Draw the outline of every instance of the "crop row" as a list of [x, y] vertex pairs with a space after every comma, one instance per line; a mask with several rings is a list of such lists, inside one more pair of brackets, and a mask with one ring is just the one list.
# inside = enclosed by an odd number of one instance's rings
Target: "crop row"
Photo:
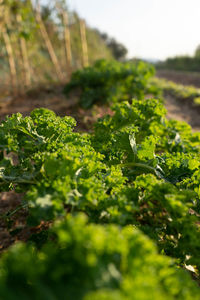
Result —
[[[0, 147], [1, 151], [0, 170], [0, 191], [5, 192], [11, 190], [24, 195], [23, 206], [27, 208], [28, 214], [27, 222], [31, 227], [46, 221], [50, 228], [37, 234], [25, 243], [18, 243], [3, 253], [0, 259], [0, 298], [5, 299], [114, 299], [140, 299], [144, 300], [157, 299], [199, 299], [199, 289], [198, 285], [200, 266], [200, 235], [199, 224], [200, 192], [199, 188], [200, 180], [200, 133], [192, 133], [189, 125], [185, 123], [166, 119], [166, 112], [161, 100], [145, 99], [145, 92], [142, 100], [114, 101], [113, 114], [102, 117], [95, 125], [92, 133], [79, 133], [73, 130], [77, 122], [71, 117], [61, 118], [51, 111], [42, 108], [34, 110], [28, 118], [18, 113], [8, 118], [0, 124]], [[146, 76], [141, 73], [140, 80]]]
[[163, 79], [153, 78], [150, 79], [151, 83], [159, 88], [165, 93], [166, 93], [179, 100], [185, 101], [189, 102], [191, 106], [196, 106], [196, 107], [200, 105], [200, 89], [193, 86], [188, 86], [180, 84], [177, 84], [174, 82]]

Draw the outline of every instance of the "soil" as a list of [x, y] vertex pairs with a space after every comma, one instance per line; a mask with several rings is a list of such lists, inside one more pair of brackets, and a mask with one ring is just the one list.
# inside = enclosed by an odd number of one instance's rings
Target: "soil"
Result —
[[8, 115], [19, 112], [25, 116], [29, 115], [33, 109], [42, 107], [46, 108], [51, 109], [61, 116], [67, 115], [71, 113], [71, 107], [75, 106], [77, 102], [78, 96], [74, 94], [68, 100], [63, 93], [63, 86], [51, 86], [53, 87], [41, 88], [36, 90], [32, 90], [28, 92], [24, 95], [19, 95], [15, 97], [7, 96], [9, 97], [0, 97], [0, 120], [3, 120]]
[[[193, 103], [189, 101], [185, 101], [173, 98], [173, 97], [167, 94], [165, 96], [165, 105], [167, 109], [167, 117], [170, 119], [175, 119], [180, 121], [184, 121], [190, 124], [192, 128], [193, 132], [200, 131], [200, 110], [196, 108]], [[179, 84], [196, 86], [194, 87], [200, 88], [200, 73], [190, 72], [184, 72], [169, 70], [157, 70], [156, 74], [158, 78], [163, 78], [168, 80], [173, 81]]]
[[0, 94], [0, 121], [4, 120], [6, 116], [16, 113], [20, 112], [24, 116], [30, 115], [30, 112], [36, 108], [41, 108], [41, 107], [53, 110], [57, 114], [60, 116], [64, 116], [68, 115], [73, 117], [77, 120], [77, 125], [76, 130], [81, 131], [89, 131], [91, 128], [91, 126], [94, 122], [96, 120], [106, 113], [111, 113], [111, 111], [107, 108], [95, 106], [93, 109], [85, 110], [81, 109], [78, 105], [78, 101], [80, 92], [71, 93], [69, 97], [66, 97], [63, 92], [64, 86], [60, 85], [55, 85], [50, 87], [33, 90], [24, 95], [20, 95], [16, 97], [9, 97], [11, 96], [3, 97], [2, 98]]
[[176, 99], [169, 95], [165, 95], [165, 106], [167, 110], [167, 115], [168, 119], [175, 119], [180, 121], [184, 121], [191, 125], [193, 133], [194, 132], [200, 132], [200, 114], [199, 110], [195, 109], [195, 106], [192, 106], [189, 101], [181, 101]]
[[187, 72], [170, 70], [157, 70], [156, 75], [156, 76], [160, 78], [164, 78], [168, 80], [173, 81], [176, 83], [182, 84], [185, 85], [190, 85], [200, 88], [200, 73], [191, 72]]
[[[69, 115], [74, 117], [77, 121], [78, 126], [76, 130], [81, 131], [87, 131], [91, 130], [91, 126], [94, 122], [98, 118], [107, 113], [111, 113], [108, 108], [96, 107], [91, 110], [86, 111], [77, 106], [79, 93], [73, 94], [67, 98], [63, 93], [63, 86], [53, 86], [51, 87], [45, 88], [38, 90], [29, 91], [26, 95], [22, 95], [14, 98], [8, 96], [4, 97], [0, 95], [0, 120], [3, 120], [8, 115], [19, 112], [26, 116], [35, 108], [44, 107], [54, 111], [61, 116]], [[11, 218], [7, 218], [8, 214], [17, 209], [21, 203], [23, 196], [22, 194], [17, 194], [13, 192], [0, 193], [0, 252], [2, 251], [18, 240], [25, 241], [33, 234], [47, 228], [50, 225], [46, 223], [41, 223], [39, 226], [31, 228], [26, 225], [26, 220], [28, 213], [26, 209], [21, 209], [17, 212]], [[175, 99], [168, 95], [166, 95], [166, 102], [165, 104], [168, 111], [168, 118], [170, 118], [188, 122], [192, 127], [194, 131], [200, 131], [200, 117], [198, 112], [188, 103], [182, 102]]]
[[[21, 208], [21, 206], [23, 195], [21, 194], [17, 194], [13, 191], [8, 192], [4, 192], [0, 193], [0, 253], [6, 249], [11, 245], [17, 241], [27, 241], [32, 235], [48, 228], [49, 224], [44, 222], [35, 227], [31, 227], [26, 225], [26, 221], [28, 214], [27, 208]], [[16, 209], [17, 213], [11, 215]]]

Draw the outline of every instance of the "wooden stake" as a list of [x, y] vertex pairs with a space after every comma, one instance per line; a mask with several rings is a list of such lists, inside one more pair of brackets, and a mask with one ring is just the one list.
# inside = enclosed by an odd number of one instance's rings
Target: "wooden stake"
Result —
[[86, 27], [85, 22], [84, 20], [80, 20], [80, 31], [82, 47], [82, 53], [83, 67], [87, 67], [89, 65], [88, 54], [88, 50], [86, 34]]
[[6, 24], [8, 24], [9, 20], [9, 18], [8, 11], [3, 3], [3, 0], [0, 0], [0, 35], [1, 33], [5, 44], [5, 45], [8, 57], [8, 59], [10, 70], [10, 74], [12, 90], [12, 94], [15, 96], [16, 96], [18, 92], [17, 85], [17, 78], [16, 67], [15, 62], [14, 55], [11, 42], [8, 34]]
[[56, 8], [57, 8], [59, 12], [62, 17], [62, 19], [64, 30], [64, 31], [65, 51], [67, 64], [68, 78], [68, 80], [70, 80], [72, 71], [72, 58], [71, 43], [71, 39], [69, 25], [69, 20], [67, 11], [62, 7], [61, 2], [60, 4], [58, 0], [56, 2]]
[[[29, 87], [31, 84], [31, 74], [30, 67], [29, 63], [27, 50], [25, 38], [21, 37], [20, 38], [20, 45], [22, 57], [23, 60], [24, 82], [25, 87]], [[22, 18], [21, 15], [17, 14], [17, 16], [16, 16], [18, 24], [20, 24], [22, 22]]]
[[15, 62], [14, 55], [10, 39], [5, 26], [3, 26], [2, 29], [2, 34], [5, 44], [8, 56], [9, 64], [10, 68], [11, 82], [13, 93], [14, 96], [16, 96], [18, 92], [17, 83], [17, 75]]
[[72, 78], [71, 77], [72, 69], [72, 59], [71, 44], [71, 40], [69, 26], [68, 15], [66, 11], [63, 11], [63, 16], [64, 32], [65, 44], [65, 48], [67, 63], [68, 75], [68, 79]]
[[58, 60], [51, 42], [44, 24], [41, 16], [40, 9], [39, 1], [37, 1], [36, 14], [36, 19], [39, 25], [41, 33], [45, 43], [55, 69], [59, 80], [63, 81], [64, 79], [64, 77], [62, 73], [61, 68], [59, 64]]

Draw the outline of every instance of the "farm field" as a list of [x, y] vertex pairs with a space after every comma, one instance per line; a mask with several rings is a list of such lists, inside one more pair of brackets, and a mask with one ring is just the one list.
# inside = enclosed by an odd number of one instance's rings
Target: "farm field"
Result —
[[[71, 10], [69, 2], [62, 0], [43, 1], [19, 0], [0, 0], [0, 242], [0, 300], [200, 300], [200, 74], [176, 70], [197, 70], [200, 59], [200, 46], [197, 47], [193, 56], [179, 56], [162, 61], [153, 57], [167, 55], [156, 51], [166, 51], [165, 47], [156, 47], [156, 38], [145, 48], [138, 42], [133, 28], [142, 29], [130, 24], [136, 20], [126, 10], [133, 5], [132, 1], [126, 6], [120, 7], [119, 16], [125, 8], [127, 22], [123, 16], [123, 28], [131, 29], [130, 35], [136, 51], [155, 51], [151, 60], [131, 57], [128, 49], [120, 42], [108, 34], [90, 26], [93, 22], [88, 16], [88, 23], [81, 17], [87, 10], [87, 5], [80, 11]], [[109, 11], [112, 6], [112, 25], [119, 7], [111, 4], [112, 0], [104, 8], [103, 21], [110, 20]], [[153, 17], [147, 29], [140, 36], [153, 35], [158, 26], [153, 26]], [[147, 23], [148, 15], [156, 13], [157, 5], [151, 11], [151, 1], [144, 23], [139, 19], [140, 24]], [[138, 8], [134, 1], [135, 12], [143, 13], [142, 0]], [[163, 46], [177, 44], [163, 40]], [[154, 66], [146, 61], [155, 62]], [[164, 70], [167, 65], [171, 70]], [[159, 33], [159, 44], [162, 37]]]
[[170, 70], [157, 70], [156, 72], [156, 76], [160, 78], [162, 78], [173, 81], [174, 82], [180, 84], [192, 86], [199, 88], [200, 88], [200, 74], [197, 72], [180, 71]]
[[[92, 67], [76, 71], [67, 85], [51, 87], [40, 92], [34, 91], [2, 107], [2, 122], [0, 127], [1, 169], [0, 185], [1, 191], [1, 222], [0, 295], [2, 299], [64, 299], [96, 299], [199, 299], [199, 270], [200, 266], [199, 249], [199, 175], [200, 133], [195, 126], [193, 131], [187, 123], [166, 118], [164, 99], [166, 91], [173, 89], [180, 97], [180, 90], [169, 83], [154, 79], [154, 70], [152, 66], [143, 62], [133, 63], [109, 62], [101, 59]], [[173, 98], [177, 106], [184, 98]], [[186, 108], [185, 115], [180, 115], [180, 120], [186, 117]], [[188, 93], [182, 95], [188, 99]], [[153, 298], [148, 297], [150, 292]]]
[[[36, 88], [25, 94], [15, 97], [2, 95], [0, 99], [0, 119], [3, 120], [6, 115], [10, 115], [14, 113], [21, 112], [24, 116], [29, 114], [33, 109], [41, 107], [47, 108], [52, 110], [61, 116], [67, 115], [71, 115], [80, 120], [80, 123], [84, 123], [82, 119], [88, 120], [89, 124], [95, 119], [91, 114], [91, 111], [84, 111], [79, 107], [77, 105], [79, 93], [75, 92], [72, 96], [66, 98], [63, 92], [64, 85], [58, 84], [56, 85], [51, 85], [45, 88]], [[167, 110], [167, 117], [172, 119], [176, 119], [181, 121], [185, 121], [192, 126], [193, 131], [199, 131], [200, 127], [200, 119], [199, 117], [200, 109], [198, 106], [194, 105], [192, 99], [188, 97], [190, 101], [181, 101], [179, 95], [173, 94], [170, 90], [168, 85], [168, 89], [165, 89], [164, 94], [165, 99], [164, 104]], [[173, 86], [180, 86], [181, 92], [183, 85], [187, 86], [191, 86], [187, 80], [183, 81], [180, 80], [179, 84]], [[105, 112], [105, 108], [101, 113], [102, 108], [98, 107], [96, 111], [94, 111], [93, 115], [101, 116]], [[169, 74], [169, 76], [165, 76], [166, 79], [171, 78]], [[158, 72], [157, 76], [162, 80]], [[163, 84], [161, 80], [160, 85], [161, 87]], [[87, 124], [83, 124], [84, 129]], [[196, 90], [199, 95], [200, 93], [194, 88], [195, 92]], [[173, 87], [171, 89], [173, 92]]]

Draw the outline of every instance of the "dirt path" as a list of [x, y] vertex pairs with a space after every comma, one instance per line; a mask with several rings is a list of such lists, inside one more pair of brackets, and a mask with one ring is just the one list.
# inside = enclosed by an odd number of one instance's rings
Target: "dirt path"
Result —
[[0, 98], [0, 120], [4, 119], [6, 115], [10, 115], [10, 114], [19, 112], [24, 115], [28, 115], [33, 109], [42, 107], [46, 108], [51, 109], [60, 115], [64, 115], [68, 114], [70, 107], [74, 105], [76, 101], [75, 99], [76, 97], [68, 99], [66, 97], [63, 93], [63, 86], [53, 86], [51, 87], [45, 88], [37, 90], [30, 91], [28, 94], [19, 96], [15, 98], [10, 97]]
[[200, 88], [200, 73], [192, 72], [188, 72], [169, 70], [157, 70], [156, 72], [156, 76], [160, 78], [163, 78], [174, 82], [177, 83], [185, 85], [190, 85]]
[[[78, 127], [82, 129], [88, 129], [88, 126], [94, 121], [95, 117], [93, 112], [89, 111], [85, 112], [76, 105], [78, 101], [78, 95], [73, 95], [68, 99], [63, 93], [63, 86], [52, 86], [54, 87], [45, 88], [31, 92], [27, 95], [21, 96], [15, 99], [8, 97], [0, 98], [0, 121], [4, 119], [6, 115], [10, 115], [14, 113], [20, 112], [24, 115], [29, 115], [32, 110], [39, 107], [42, 107], [50, 109], [54, 111], [61, 116], [70, 115], [74, 117], [77, 121]], [[167, 115], [169, 119], [175, 119], [188, 122], [193, 128], [193, 131], [200, 131], [200, 114], [195, 108], [191, 106], [190, 102], [186, 102], [175, 99], [168, 95], [164, 95], [166, 100], [165, 105], [168, 111]], [[96, 118], [106, 113], [106, 108], [99, 108], [99, 112], [96, 108]]]
[[176, 99], [168, 95], [169, 96], [165, 96], [165, 106], [168, 112], [167, 113], [167, 117], [170, 119], [175, 119], [180, 121], [184, 121], [190, 124], [194, 132], [200, 131], [200, 113], [193, 107], [191, 105], [184, 102], [180, 100], [176, 100]]
[[[167, 115], [169, 119], [175, 119], [180, 121], [184, 121], [188, 123], [192, 126], [194, 132], [196, 131], [200, 131], [200, 111], [195, 108], [189, 100], [189, 102], [180, 100], [178, 100], [169, 95], [165, 95], [165, 105], [168, 111]], [[168, 80], [173, 81], [176, 83], [186, 85], [190, 85], [194, 86], [198, 88], [200, 87], [200, 73], [190, 72], [177, 71], [171, 70], [157, 70], [156, 72], [156, 76], [160, 78], [163, 78]]]

